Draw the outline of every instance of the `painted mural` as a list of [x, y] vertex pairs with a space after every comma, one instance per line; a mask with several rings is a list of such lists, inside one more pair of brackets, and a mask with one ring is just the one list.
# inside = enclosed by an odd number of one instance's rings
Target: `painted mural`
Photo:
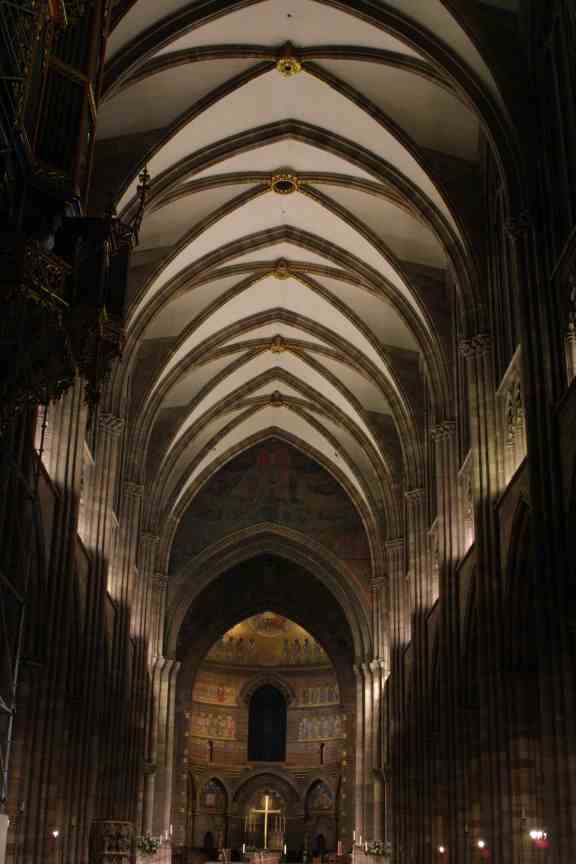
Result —
[[211, 739], [230, 740], [235, 740], [236, 736], [236, 721], [231, 715], [223, 714], [215, 714], [204, 712], [192, 713], [190, 729], [192, 735]]
[[313, 786], [308, 795], [308, 806], [310, 810], [316, 811], [320, 810], [321, 811], [332, 810], [334, 803], [333, 794], [325, 782], [320, 781]]
[[208, 661], [227, 665], [280, 666], [327, 665], [330, 661], [323, 649], [311, 636], [307, 631], [289, 619], [271, 612], [264, 612], [246, 619], [227, 631], [210, 650], [207, 656]]
[[334, 705], [339, 704], [340, 698], [338, 685], [327, 685], [303, 688], [299, 691], [298, 698], [298, 705], [303, 706], [330, 705]]
[[202, 803], [204, 807], [212, 809], [224, 809], [226, 805], [226, 794], [221, 784], [216, 780], [211, 780], [203, 787]]
[[346, 714], [327, 714], [307, 717], [302, 717], [299, 722], [298, 729], [298, 741], [324, 741], [332, 739], [341, 739], [346, 737]]
[[202, 683], [196, 683], [193, 692], [193, 701], [201, 703], [209, 704], [236, 705], [236, 691], [234, 687]]
[[[363, 573], [369, 573], [370, 555], [364, 527], [356, 509], [340, 485], [323, 467], [294, 448], [280, 441], [270, 440], [239, 455], [219, 471], [197, 495], [192, 506], [182, 519], [175, 540], [170, 567], [173, 573], [208, 546], [233, 532], [260, 522], [279, 523], [308, 535]], [[264, 621], [263, 626], [274, 625]]]

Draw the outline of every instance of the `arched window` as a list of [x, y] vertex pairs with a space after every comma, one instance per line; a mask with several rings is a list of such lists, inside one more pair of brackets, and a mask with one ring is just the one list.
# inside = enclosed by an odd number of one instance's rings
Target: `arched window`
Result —
[[249, 720], [248, 761], [285, 761], [286, 749], [287, 708], [285, 699], [281, 692], [271, 685], [266, 684], [257, 689], [252, 696], [250, 704]]

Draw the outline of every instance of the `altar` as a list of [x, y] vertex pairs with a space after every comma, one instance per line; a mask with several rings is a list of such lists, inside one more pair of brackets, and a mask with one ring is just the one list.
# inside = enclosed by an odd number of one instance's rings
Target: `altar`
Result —
[[[281, 853], [284, 849], [286, 829], [286, 818], [284, 814], [284, 803], [279, 796], [272, 793], [267, 792], [256, 801], [252, 801], [245, 818], [243, 851], [247, 849], [247, 856], [252, 864], [277, 864]], [[260, 807], [253, 805], [259, 803]]]
[[247, 857], [251, 864], [279, 864], [280, 858], [281, 856], [279, 852], [263, 850], [250, 853]]

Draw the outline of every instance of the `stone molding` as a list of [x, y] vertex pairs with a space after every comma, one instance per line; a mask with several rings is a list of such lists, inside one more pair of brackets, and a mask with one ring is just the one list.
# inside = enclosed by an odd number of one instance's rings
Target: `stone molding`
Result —
[[125, 497], [138, 500], [142, 498], [144, 491], [144, 485], [133, 481], [125, 481], [123, 488]]
[[416, 488], [412, 490], [409, 490], [404, 493], [406, 501], [410, 503], [417, 503], [425, 498], [425, 490], [422, 488]]
[[431, 428], [430, 434], [433, 441], [439, 441], [448, 439], [454, 437], [457, 431], [457, 424], [455, 420], [445, 420]]
[[384, 545], [387, 552], [391, 552], [403, 550], [405, 541], [403, 537], [398, 537], [400, 538], [395, 538], [385, 541]]
[[97, 425], [99, 430], [106, 432], [114, 437], [118, 437], [124, 429], [125, 423], [125, 419], [107, 412], [103, 412], [98, 415]]
[[492, 340], [489, 333], [480, 333], [473, 336], [461, 339], [459, 343], [459, 351], [462, 356], [467, 359], [475, 359], [484, 356], [489, 353], [492, 345]]
[[151, 583], [154, 590], [159, 591], [163, 591], [167, 588], [168, 584], [168, 578], [166, 574], [158, 572], [152, 576]]

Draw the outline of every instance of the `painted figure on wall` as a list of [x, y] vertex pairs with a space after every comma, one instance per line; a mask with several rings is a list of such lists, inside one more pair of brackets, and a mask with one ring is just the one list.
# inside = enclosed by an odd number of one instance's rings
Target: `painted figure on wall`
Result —
[[280, 441], [270, 441], [238, 455], [201, 489], [191, 510], [183, 517], [175, 539], [170, 568], [173, 572], [209, 545], [228, 534], [259, 522], [278, 522], [313, 537], [344, 560], [358, 562], [359, 571], [364, 572], [370, 561], [370, 553], [364, 527], [359, 515], [339, 483], [321, 466], [299, 451]]

